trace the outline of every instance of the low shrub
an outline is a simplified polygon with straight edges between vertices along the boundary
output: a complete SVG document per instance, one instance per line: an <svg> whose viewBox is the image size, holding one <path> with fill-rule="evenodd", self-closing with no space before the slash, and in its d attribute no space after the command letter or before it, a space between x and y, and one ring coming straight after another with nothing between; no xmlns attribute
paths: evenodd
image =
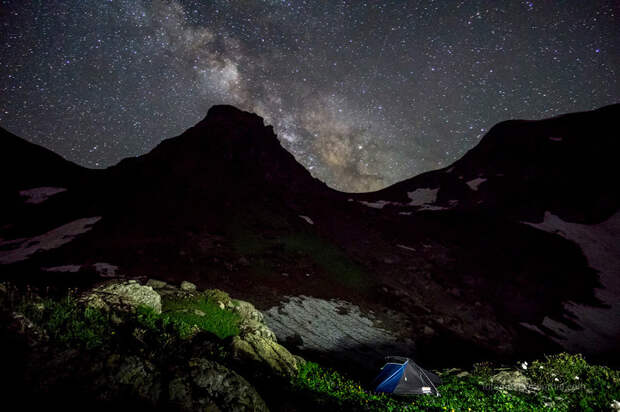
<svg viewBox="0 0 620 412"><path fill-rule="evenodd" d="M504 411L528 411L551 410L561 411L578 410L604 410L609 408L613 400L620 399L620 372L605 367L588 365L581 355L561 354L549 356L543 361L534 361L526 373L541 390L531 394L496 389L487 384L489 377L495 372L490 363L476 365L471 375L459 377L455 375L442 374L443 384L437 387L442 397L423 395L404 397L375 393L363 387L360 383L347 378L335 371L323 368L315 363L309 362L302 366L296 379L293 383L297 390L319 399L325 405L350 410L387 411L475 411L483 410ZM578 389L567 386L543 386L542 382L557 382L555 378L582 382ZM580 376L579 380L573 377Z"/></svg>

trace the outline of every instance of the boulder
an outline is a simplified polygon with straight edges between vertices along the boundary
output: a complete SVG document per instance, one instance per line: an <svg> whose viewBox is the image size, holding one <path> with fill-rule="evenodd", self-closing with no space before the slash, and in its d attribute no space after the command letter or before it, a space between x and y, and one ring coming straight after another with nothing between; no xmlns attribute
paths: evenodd
<svg viewBox="0 0 620 412"><path fill-rule="evenodd" d="M192 358L189 362L191 380L194 386L192 393L195 406L193 410L250 411L268 411L266 404L253 387L241 376L218 363L202 358ZM179 395L186 390L177 386L175 390Z"/></svg>
<svg viewBox="0 0 620 412"><path fill-rule="evenodd" d="M193 406L193 403L191 387L191 383L188 377L178 376L172 379L171 379L168 385L168 398L171 405L176 407L181 410L192 410Z"/></svg>
<svg viewBox="0 0 620 412"><path fill-rule="evenodd" d="M190 292L196 291L197 290L197 286L194 284L190 282L186 281L182 281L180 285L180 289L183 291Z"/></svg>
<svg viewBox="0 0 620 412"><path fill-rule="evenodd" d="M249 335L255 335L265 339L277 342L276 334L265 324L254 319L248 319L243 321L239 323L240 336L243 338Z"/></svg>
<svg viewBox="0 0 620 412"><path fill-rule="evenodd" d="M245 301L237 301L234 306L233 310L240 315L242 322L245 321L254 320L259 322L263 322L263 314L258 310L250 303Z"/></svg>
<svg viewBox="0 0 620 412"><path fill-rule="evenodd" d="M231 308L233 307L231 299L227 292L217 289L207 289L202 292L204 297L208 299L209 301L214 302L221 308L229 307Z"/></svg>
<svg viewBox="0 0 620 412"><path fill-rule="evenodd" d="M298 360L285 348L277 343L277 339L275 333L263 322L263 314L250 303L243 301L236 301L232 309L235 312L241 317L239 325L240 334L232 339L231 344L234 359L245 362L249 361L255 363L261 368L279 376L290 377L296 376L298 369Z"/></svg>
<svg viewBox="0 0 620 412"><path fill-rule="evenodd" d="M146 285L151 287L156 290L159 289L161 289L167 286L168 284L165 282L160 280L154 279L149 279L146 284Z"/></svg>
<svg viewBox="0 0 620 412"><path fill-rule="evenodd" d="M139 399L145 400L154 405L158 403L161 391L160 377L160 373L150 361L136 356L128 356L121 360L120 366L112 377L111 382L116 385L117 384L131 388L131 392L136 395Z"/></svg>
<svg viewBox="0 0 620 412"><path fill-rule="evenodd" d="M161 296L150 286L141 285L134 280L118 282L120 281L107 282L96 287L82 294L79 301L87 306L108 311L112 310L119 311L135 311L138 306L145 306L151 308L157 313L161 313Z"/></svg>
<svg viewBox="0 0 620 412"><path fill-rule="evenodd" d="M252 362L271 373L288 378L296 376L298 371L298 359L285 348L277 343L273 340L254 334L242 336L235 336L231 342L231 349L234 359L245 362Z"/></svg>
<svg viewBox="0 0 620 412"><path fill-rule="evenodd" d="M521 372L517 370L509 370L507 371L502 371L494 375L490 379L491 383L498 389L502 390L529 393L535 392L535 388L529 379Z"/></svg>
<svg viewBox="0 0 620 412"><path fill-rule="evenodd" d="M275 334L264 322L263 314L250 303L245 301L236 301L236 302L232 309L235 312L241 317L239 325L240 335L243 338L249 335L255 335L272 341L277 343L277 339Z"/></svg>

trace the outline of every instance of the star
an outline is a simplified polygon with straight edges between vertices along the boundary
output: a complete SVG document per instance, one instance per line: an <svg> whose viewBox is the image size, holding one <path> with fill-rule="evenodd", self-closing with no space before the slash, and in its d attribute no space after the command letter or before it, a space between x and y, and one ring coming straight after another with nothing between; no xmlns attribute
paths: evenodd
<svg viewBox="0 0 620 412"><path fill-rule="evenodd" d="M0 126L86 167L109 167L124 158L146 153L165 138L176 136L202 119L213 104L231 104L260 115L273 126L283 146L317 177L336 189L348 191L372 191L454 161L475 145L492 124L511 118L537 119L568 112L592 109L620 101L619 71L620 35L617 7L614 1L569 1L560 8L548 2L428 2L424 1L392 2L229 1L167 0L86 0L62 5L5 0L0 7Z"/></svg>

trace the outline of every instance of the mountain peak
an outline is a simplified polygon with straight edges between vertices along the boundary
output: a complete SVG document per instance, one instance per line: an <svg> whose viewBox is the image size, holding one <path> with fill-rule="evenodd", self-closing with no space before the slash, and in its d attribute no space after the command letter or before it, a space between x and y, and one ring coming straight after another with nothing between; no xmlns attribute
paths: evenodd
<svg viewBox="0 0 620 412"><path fill-rule="evenodd" d="M232 105L214 105L209 109L205 118L195 126L200 127L211 126L215 124L233 125L237 127L240 125L244 125L247 127L261 128L265 127L263 118L253 113L244 111Z"/></svg>

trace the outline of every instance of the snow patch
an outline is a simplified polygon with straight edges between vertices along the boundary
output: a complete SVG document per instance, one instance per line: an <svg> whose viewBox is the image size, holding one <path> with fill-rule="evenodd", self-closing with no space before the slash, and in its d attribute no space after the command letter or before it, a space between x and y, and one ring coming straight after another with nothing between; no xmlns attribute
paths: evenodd
<svg viewBox="0 0 620 412"><path fill-rule="evenodd" d="M400 244L397 244L396 246L403 249L411 251L416 252L416 250L415 248Z"/></svg>
<svg viewBox="0 0 620 412"><path fill-rule="evenodd" d="M299 215L299 217L307 222L308 224L313 225L314 225L314 223L312 219L310 217L302 215Z"/></svg>
<svg viewBox="0 0 620 412"><path fill-rule="evenodd" d="M379 200L375 202L360 201L360 203L364 204L366 206L373 208L381 209L386 205L395 203L393 202L392 202L384 200Z"/></svg>
<svg viewBox="0 0 620 412"><path fill-rule="evenodd" d="M42 269L43 271L50 272L67 272L74 273L78 272L81 268L81 265L60 265L62 266L44 267Z"/></svg>
<svg viewBox="0 0 620 412"><path fill-rule="evenodd" d="M433 211L444 210L448 210L449 208L441 206L433 205L424 205L417 210L422 211L426 211L424 210Z"/></svg>
<svg viewBox="0 0 620 412"><path fill-rule="evenodd" d="M466 182L466 183L472 190L477 191L480 184L488 180L486 178L482 178L480 177L475 179Z"/></svg>
<svg viewBox="0 0 620 412"><path fill-rule="evenodd" d="M563 138L561 137L556 137L550 136L549 139L551 141L559 142L563 141Z"/></svg>
<svg viewBox="0 0 620 412"><path fill-rule="evenodd" d="M412 212L399 212L399 215L407 215L407 216L412 214Z"/></svg>
<svg viewBox="0 0 620 412"><path fill-rule="evenodd" d="M287 302L263 312L266 324L273 330L280 342L292 339L301 340L299 349L326 352L336 352L355 356L355 352L366 351L376 351L383 345L393 346L398 343L398 339L388 331L376 326L374 320L362 314L359 307L347 301L334 299L326 300L302 295L294 297L286 297Z"/></svg>
<svg viewBox="0 0 620 412"><path fill-rule="evenodd" d="M545 334L538 326L532 325L528 323L524 322L520 322L520 325L530 330L542 335L546 335Z"/></svg>
<svg viewBox="0 0 620 412"><path fill-rule="evenodd" d="M567 222L550 213L546 212L542 223L521 222L541 230L556 234L574 242L580 247L591 267L599 272L602 288L594 290L597 297L610 308L596 308L569 302L565 303L564 308L576 315L576 321L584 330L573 330L560 323L548 318L544 319L543 324L561 337L555 340L571 351L579 351L596 348L598 350L615 349L620 338L620 241L620 212L616 213L606 221L598 224L590 225Z"/></svg>
<svg viewBox="0 0 620 412"><path fill-rule="evenodd" d="M25 203L32 204L39 204L45 201L50 197L56 194L63 192L67 190L66 188L50 187L37 187L39 188L34 188L20 191L19 193L21 197L26 197Z"/></svg>
<svg viewBox="0 0 620 412"><path fill-rule="evenodd" d="M98 274L102 277L116 277L117 269L118 271L118 266L103 262L98 262L93 265L93 266Z"/></svg>
<svg viewBox="0 0 620 412"><path fill-rule="evenodd" d="M408 192L408 196L411 200L409 205L414 206L422 206L426 204L435 203L439 189L439 188L434 189L426 188L420 188L412 192Z"/></svg>
<svg viewBox="0 0 620 412"><path fill-rule="evenodd" d="M41 235L30 238L23 238L11 240L4 240L0 241L0 264L8 264L26 260L33 254L38 251L50 250L61 246L72 241L75 237L91 230L93 225L102 218L100 217L92 217L88 218L82 218L66 224Z"/></svg>

